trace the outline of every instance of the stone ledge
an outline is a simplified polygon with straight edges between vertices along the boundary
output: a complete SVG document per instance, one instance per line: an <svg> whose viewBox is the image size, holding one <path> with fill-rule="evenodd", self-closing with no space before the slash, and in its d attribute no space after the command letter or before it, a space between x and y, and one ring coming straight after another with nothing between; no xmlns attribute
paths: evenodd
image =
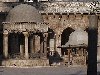
<svg viewBox="0 0 100 75"><path fill-rule="evenodd" d="M41 66L49 66L49 60L47 59L41 59L27 60L18 60L10 59L8 60L3 60L2 62L2 66L8 67L12 66L13 67L28 67Z"/></svg>

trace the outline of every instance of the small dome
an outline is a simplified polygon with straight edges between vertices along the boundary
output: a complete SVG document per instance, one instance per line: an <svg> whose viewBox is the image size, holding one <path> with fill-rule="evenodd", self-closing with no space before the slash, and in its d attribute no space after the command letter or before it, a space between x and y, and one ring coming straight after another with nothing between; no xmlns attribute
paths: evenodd
<svg viewBox="0 0 100 75"><path fill-rule="evenodd" d="M71 34L70 33L69 40L66 44L66 46L71 45L75 45L84 44L88 45L88 33L85 31L79 28L77 29L73 32Z"/></svg>
<svg viewBox="0 0 100 75"><path fill-rule="evenodd" d="M41 14L39 14L38 10L34 7L30 5L26 4L21 4L19 5L18 5L11 10L8 15L6 19L6 22L43 22L43 18L42 18Z"/></svg>

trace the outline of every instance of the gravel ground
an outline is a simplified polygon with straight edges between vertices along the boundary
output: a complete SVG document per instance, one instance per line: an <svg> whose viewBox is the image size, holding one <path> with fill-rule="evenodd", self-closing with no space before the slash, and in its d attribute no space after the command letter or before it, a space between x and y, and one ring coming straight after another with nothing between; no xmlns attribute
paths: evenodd
<svg viewBox="0 0 100 75"><path fill-rule="evenodd" d="M70 67L72 68L68 67L70 68L66 67L42 67L28 68L10 68L12 67L8 68L0 67L0 75L86 75L87 69L86 67ZM99 64L98 71L99 72L100 72L100 66ZM100 75L100 74L97 74L99 75Z"/></svg>
<svg viewBox="0 0 100 75"><path fill-rule="evenodd" d="M74 68L60 67L39 67L41 68L37 67L39 68L0 68L0 75L86 75L86 68L76 67L78 68L72 67Z"/></svg>

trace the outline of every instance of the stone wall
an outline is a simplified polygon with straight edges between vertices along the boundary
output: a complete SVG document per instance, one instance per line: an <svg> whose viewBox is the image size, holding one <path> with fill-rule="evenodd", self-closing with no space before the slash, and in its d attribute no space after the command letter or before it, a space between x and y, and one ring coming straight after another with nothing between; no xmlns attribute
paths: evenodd
<svg viewBox="0 0 100 75"><path fill-rule="evenodd" d="M9 66L18 67L28 67L41 66L49 66L49 61L46 59L38 59L30 60L32 59L28 60L18 60L8 59L10 60L6 60L2 61L2 66L9 67Z"/></svg>
<svg viewBox="0 0 100 75"><path fill-rule="evenodd" d="M49 28L53 29L54 30L56 34L60 34L64 31L63 30L69 27L73 29L77 29L77 27L80 27L85 30L88 26L89 25L88 16L89 15L84 15L78 14L74 15L76 14L71 14L67 15L42 15L44 19L45 22L49 23Z"/></svg>

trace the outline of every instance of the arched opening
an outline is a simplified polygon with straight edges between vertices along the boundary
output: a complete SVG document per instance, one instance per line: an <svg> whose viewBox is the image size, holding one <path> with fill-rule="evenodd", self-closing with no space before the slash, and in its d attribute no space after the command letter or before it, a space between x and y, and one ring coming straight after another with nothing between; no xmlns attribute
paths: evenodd
<svg viewBox="0 0 100 75"><path fill-rule="evenodd" d="M68 42L70 34L75 30L69 27L68 28L64 29L61 35L61 45L64 45ZM64 52L66 54L65 50L66 52L66 49L62 48L61 51L62 55L64 55Z"/></svg>

